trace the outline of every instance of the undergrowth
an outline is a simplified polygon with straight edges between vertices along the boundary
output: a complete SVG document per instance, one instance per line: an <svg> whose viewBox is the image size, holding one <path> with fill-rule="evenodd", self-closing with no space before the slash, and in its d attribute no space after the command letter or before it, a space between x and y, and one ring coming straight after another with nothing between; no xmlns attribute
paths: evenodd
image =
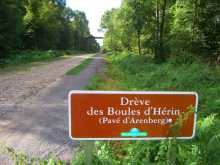
<svg viewBox="0 0 220 165"><path fill-rule="evenodd" d="M63 56L68 55L75 55L80 53L84 53L82 51L70 50L62 50L64 51L58 50L49 50L45 51L35 50L36 51L30 50L31 51L26 50L28 51L23 51L11 53L7 58L0 59L0 69L3 69L8 67L12 67L14 66L28 64L34 62L42 62L54 60L58 59Z"/></svg>
<svg viewBox="0 0 220 165"><path fill-rule="evenodd" d="M196 91L199 95L199 102L197 128L195 138L191 140L172 140L150 141L139 141L130 143L118 142L114 142L110 143L106 142L98 142L94 150L94 155L100 157L99 155L102 155L113 164L140 165L146 164L149 165L168 165L172 164L179 165L220 165L220 126L220 121L219 117L220 113L220 74L216 66L211 66L198 60L182 63L178 61L170 60L162 64L155 64L152 59L145 56L139 56L134 54L122 53L116 53L106 58L108 69L105 76L95 76L92 80L92 84L87 88L91 90L119 90L142 91Z"/></svg>

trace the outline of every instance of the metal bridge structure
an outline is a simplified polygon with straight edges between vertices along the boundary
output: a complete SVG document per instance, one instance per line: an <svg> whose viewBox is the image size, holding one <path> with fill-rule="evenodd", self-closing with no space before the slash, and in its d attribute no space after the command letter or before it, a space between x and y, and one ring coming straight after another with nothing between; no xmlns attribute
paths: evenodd
<svg viewBox="0 0 220 165"><path fill-rule="evenodd" d="M90 35L92 36L88 36L84 38L86 40L87 46L87 50L91 49L90 48L90 44L91 45L90 43L94 42L94 40L101 40L105 37L99 36L94 36ZM99 42L98 41L98 43L99 43Z"/></svg>
<svg viewBox="0 0 220 165"><path fill-rule="evenodd" d="M89 36L85 38L89 40L90 39L103 39L105 37L99 36Z"/></svg>

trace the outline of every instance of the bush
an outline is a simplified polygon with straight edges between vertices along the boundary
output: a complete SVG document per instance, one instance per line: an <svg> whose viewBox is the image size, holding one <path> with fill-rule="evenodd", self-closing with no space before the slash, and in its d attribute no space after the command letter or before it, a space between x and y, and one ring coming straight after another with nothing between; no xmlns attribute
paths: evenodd
<svg viewBox="0 0 220 165"><path fill-rule="evenodd" d="M16 51L12 53L8 57L4 59L0 59L0 67L2 68L6 67L11 66L21 65L33 62L45 61L55 59L57 57L59 57L65 54L65 52L63 51L52 50L44 51L34 50L36 51L30 50L26 50L28 51L16 52Z"/></svg>

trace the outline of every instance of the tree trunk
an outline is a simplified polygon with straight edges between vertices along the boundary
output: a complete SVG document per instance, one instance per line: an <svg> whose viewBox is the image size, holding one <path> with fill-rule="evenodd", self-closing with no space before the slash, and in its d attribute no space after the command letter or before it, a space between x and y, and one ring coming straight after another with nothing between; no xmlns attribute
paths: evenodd
<svg viewBox="0 0 220 165"><path fill-rule="evenodd" d="M164 61L165 59L164 44L164 28L165 20L166 12L167 0L164 0L164 2L162 8L161 22L160 26L160 30L159 45L159 51L160 61Z"/></svg>
<svg viewBox="0 0 220 165"><path fill-rule="evenodd" d="M194 0L193 3L193 11L194 9L193 13L194 11L193 15L192 30L191 46L191 52L194 53L195 53L194 45L196 34L196 27L198 24L198 12L197 14L198 7L197 0Z"/></svg>
<svg viewBox="0 0 220 165"><path fill-rule="evenodd" d="M142 54L141 47L141 35L139 31L137 34L138 41L137 46L138 44L138 54L141 55Z"/></svg>
<svg viewBox="0 0 220 165"><path fill-rule="evenodd" d="M159 12L160 14L159 7L159 0L156 0L156 7L155 18L156 22L155 31L155 50L154 48L155 58L158 59L159 57L159 50L158 52L159 48L159 35L160 27L160 23Z"/></svg>

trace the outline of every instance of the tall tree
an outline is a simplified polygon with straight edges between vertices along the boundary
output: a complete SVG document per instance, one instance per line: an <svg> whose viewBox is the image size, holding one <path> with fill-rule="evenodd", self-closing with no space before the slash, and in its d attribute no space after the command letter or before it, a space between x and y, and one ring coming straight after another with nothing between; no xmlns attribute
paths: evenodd
<svg viewBox="0 0 220 165"><path fill-rule="evenodd" d="M118 26L118 16L117 18L118 10L116 9L111 9L113 10L106 11L102 17L101 22L101 29L105 31L104 45L104 49L111 51L111 50L115 51L120 49L120 39L118 38L119 34L119 30L120 30Z"/></svg>
<svg viewBox="0 0 220 165"><path fill-rule="evenodd" d="M165 29L164 31L165 25L164 27L166 14L167 0L163 0L162 8L161 11L162 9L160 28L160 33L159 48L160 51L159 55L161 60L163 61L165 60L164 43L164 33Z"/></svg>
<svg viewBox="0 0 220 165"><path fill-rule="evenodd" d="M147 9L149 9L149 2L147 2L143 0L137 0L139 1L133 0L128 0L123 2L125 3L121 5L127 5L128 8L130 8L130 17L132 25L136 33L137 37L137 42L138 54L140 55L142 54L141 41L141 36L143 33L143 27L144 29L146 22L147 24L147 18L148 14Z"/></svg>
<svg viewBox="0 0 220 165"><path fill-rule="evenodd" d="M202 33L202 37L203 43L202 49L205 50L205 55L206 57L210 55L211 54L215 59L219 54L220 56L220 1L218 0L200 0L199 7L199 29Z"/></svg>
<svg viewBox="0 0 220 165"><path fill-rule="evenodd" d="M4 57L8 54L10 50L15 49L19 47L21 47L22 44L20 39L20 35L22 31L23 26L22 21L22 17L25 11L24 12L23 4L23 0L2 0L4 1L0 1L0 58Z"/></svg>
<svg viewBox="0 0 220 165"><path fill-rule="evenodd" d="M155 5L155 58L157 62L161 62L165 60L164 39L165 28L165 24L167 5L167 0L156 0Z"/></svg>

